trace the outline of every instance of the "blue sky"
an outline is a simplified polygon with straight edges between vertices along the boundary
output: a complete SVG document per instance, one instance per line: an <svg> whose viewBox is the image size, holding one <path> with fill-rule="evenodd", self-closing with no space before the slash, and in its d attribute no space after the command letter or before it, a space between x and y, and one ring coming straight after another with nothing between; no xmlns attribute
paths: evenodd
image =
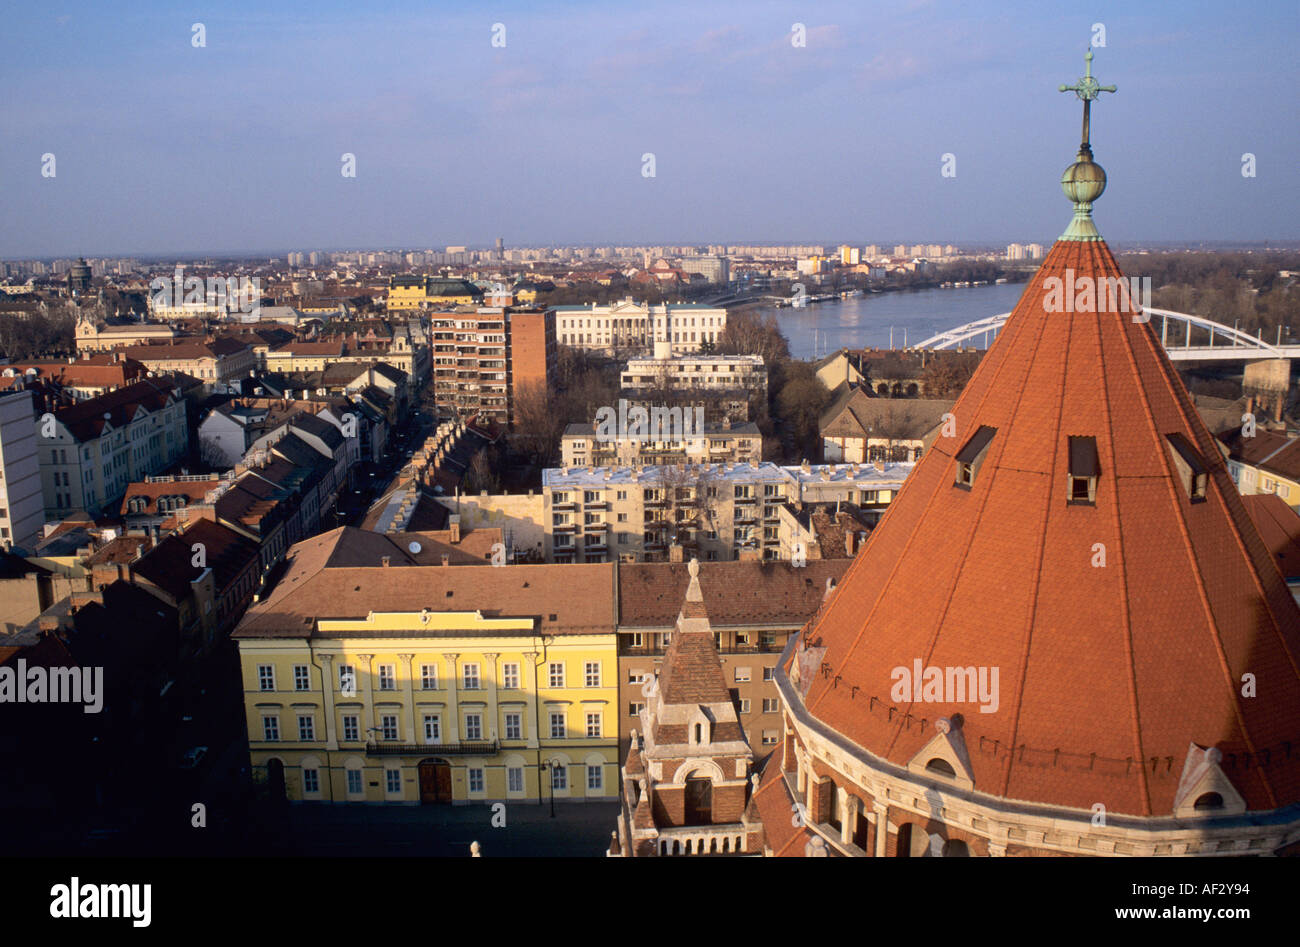
<svg viewBox="0 0 1300 947"><path fill-rule="evenodd" d="M785 242L1049 242L1065 228L1071 212L1057 182L1077 149L1081 106L1056 88L1079 77L1094 22L1106 25L1106 46L1095 51L1094 74L1120 88L1093 108L1093 146L1111 181L1095 212L1099 227L1111 242L1300 239L1296 179L1299 4L1289 3L808 3L373 3L251 4L8 4L1 81L7 105L0 159L0 258L466 244L628 243ZM356 178L340 175L342 153L356 154ZM956 178L940 177L942 154L956 155ZM1244 152L1256 155L1257 177L1240 174ZM795 22L806 25L807 47L790 44ZM505 24L505 48L491 47L493 23ZM195 22L206 26L206 48L190 45ZM56 177L40 176L44 153L56 156ZM655 153L656 177L640 174L645 152Z"/></svg>

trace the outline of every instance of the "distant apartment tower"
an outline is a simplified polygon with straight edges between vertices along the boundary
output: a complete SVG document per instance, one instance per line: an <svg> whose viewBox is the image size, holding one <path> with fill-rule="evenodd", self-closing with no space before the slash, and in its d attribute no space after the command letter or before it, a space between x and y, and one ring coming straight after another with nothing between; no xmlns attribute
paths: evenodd
<svg viewBox="0 0 1300 947"><path fill-rule="evenodd" d="M40 466L36 446L39 428L34 412L33 393L28 390L12 390L0 394L0 543L6 550L16 546L31 549L40 536L44 519L44 503L41 486Z"/></svg>
<svg viewBox="0 0 1300 947"><path fill-rule="evenodd" d="M681 262L680 269L686 273L697 273L703 275L710 283L719 284L725 284L729 282L729 260L722 256L702 256L687 258Z"/></svg>
<svg viewBox="0 0 1300 947"><path fill-rule="evenodd" d="M1034 243L1027 246L1027 252L1030 259L1041 259L1044 254L1044 247L1040 244Z"/></svg>
<svg viewBox="0 0 1300 947"><path fill-rule="evenodd" d="M893 253L894 257L903 257L907 256L907 246L900 244L894 246Z"/></svg>
<svg viewBox="0 0 1300 947"><path fill-rule="evenodd" d="M1006 250L1006 259L1009 261L1019 261L1026 258L1026 250L1024 246L1017 243L1009 244Z"/></svg>
<svg viewBox="0 0 1300 947"><path fill-rule="evenodd" d="M854 265L858 265L861 261L861 252L859 248L843 245L839 246L839 258L840 264L845 266Z"/></svg>

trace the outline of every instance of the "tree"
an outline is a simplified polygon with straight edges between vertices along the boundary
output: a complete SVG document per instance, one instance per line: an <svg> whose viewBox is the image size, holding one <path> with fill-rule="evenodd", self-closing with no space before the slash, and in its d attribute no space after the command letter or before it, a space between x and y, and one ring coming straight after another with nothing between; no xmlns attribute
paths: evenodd
<svg viewBox="0 0 1300 947"><path fill-rule="evenodd" d="M831 401L831 393L816 375L813 366L806 362L789 362L786 367L786 379L775 400L776 412L785 442L799 456L818 456L821 415Z"/></svg>
<svg viewBox="0 0 1300 947"><path fill-rule="evenodd" d="M884 449L872 449L879 452L879 456L869 456L868 460L906 461L910 455L908 448L899 446L898 442L916 439L917 418L913 408L905 401L889 402L885 410L871 423L871 436L887 441Z"/></svg>
<svg viewBox="0 0 1300 947"><path fill-rule="evenodd" d="M722 334L718 348L722 353L742 355L751 354L760 355L766 364L790 358L788 342L780 330L779 324L774 314L769 312L765 318L756 312L748 311L728 313L727 323Z"/></svg>
<svg viewBox="0 0 1300 947"><path fill-rule="evenodd" d="M516 389L514 404L514 431L513 438L521 450L535 454L543 464L552 463L558 455L564 430L567 424L558 395L541 381L529 380L519 384Z"/></svg>
<svg viewBox="0 0 1300 947"><path fill-rule="evenodd" d="M462 489L465 494L475 494L486 491L490 494L499 492L499 480L493 471L493 465L486 448L476 453L470 463L462 482Z"/></svg>

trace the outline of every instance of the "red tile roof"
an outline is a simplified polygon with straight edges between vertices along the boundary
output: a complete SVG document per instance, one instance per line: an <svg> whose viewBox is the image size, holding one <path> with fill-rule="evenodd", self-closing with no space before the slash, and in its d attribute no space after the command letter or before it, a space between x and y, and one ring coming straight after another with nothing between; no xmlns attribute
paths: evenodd
<svg viewBox="0 0 1300 947"><path fill-rule="evenodd" d="M1261 494L1243 497L1243 502L1270 553L1284 578L1300 578L1300 515L1276 494Z"/></svg>
<svg viewBox="0 0 1300 947"><path fill-rule="evenodd" d="M1182 767L1192 744L1221 749L1226 774L1253 811L1300 803L1300 614L1247 512L1211 437L1149 324L1135 323L1128 312L1046 312L1047 277L1122 275L1105 242L1059 241L1052 249L955 406L957 437L940 437L923 457L808 635L823 642L829 672L812 680L805 704L814 715L873 754L904 765L935 735L935 719L961 713L976 791L1007 798L1138 815L1171 816ZM999 669L999 707L985 714L972 702L893 700L894 668L986 667ZM1095 504L1068 504L1069 437L1094 437L1100 468ZM1166 435L1184 437L1208 472L1204 501L1190 499ZM955 485L956 456L983 425L995 430L970 490ZM1258 697L1242 697L1242 676L1270 682Z"/></svg>

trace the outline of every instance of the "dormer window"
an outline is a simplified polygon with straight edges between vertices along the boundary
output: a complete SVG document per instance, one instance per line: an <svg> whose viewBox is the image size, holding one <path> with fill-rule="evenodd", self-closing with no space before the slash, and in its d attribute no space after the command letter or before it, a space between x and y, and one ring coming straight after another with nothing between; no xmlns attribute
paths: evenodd
<svg viewBox="0 0 1300 947"><path fill-rule="evenodd" d="M1067 439L1069 444L1068 503L1078 505L1095 505L1098 478L1100 470L1095 438L1082 436L1072 436Z"/></svg>
<svg viewBox="0 0 1300 947"><path fill-rule="evenodd" d="M968 490L972 487L978 470L981 465L996 429L983 424L966 443L956 456L957 468L954 482L956 486Z"/></svg>
<svg viewBox="0 0 1300 947"><path fill-rule="evenodd" d="M1205 501L1208 487L1208 467L1201 455L1187 438L1183 434L1176 432L1166 435L1166 441L1177 474L1185 492L1193 503Z"/></svg>

